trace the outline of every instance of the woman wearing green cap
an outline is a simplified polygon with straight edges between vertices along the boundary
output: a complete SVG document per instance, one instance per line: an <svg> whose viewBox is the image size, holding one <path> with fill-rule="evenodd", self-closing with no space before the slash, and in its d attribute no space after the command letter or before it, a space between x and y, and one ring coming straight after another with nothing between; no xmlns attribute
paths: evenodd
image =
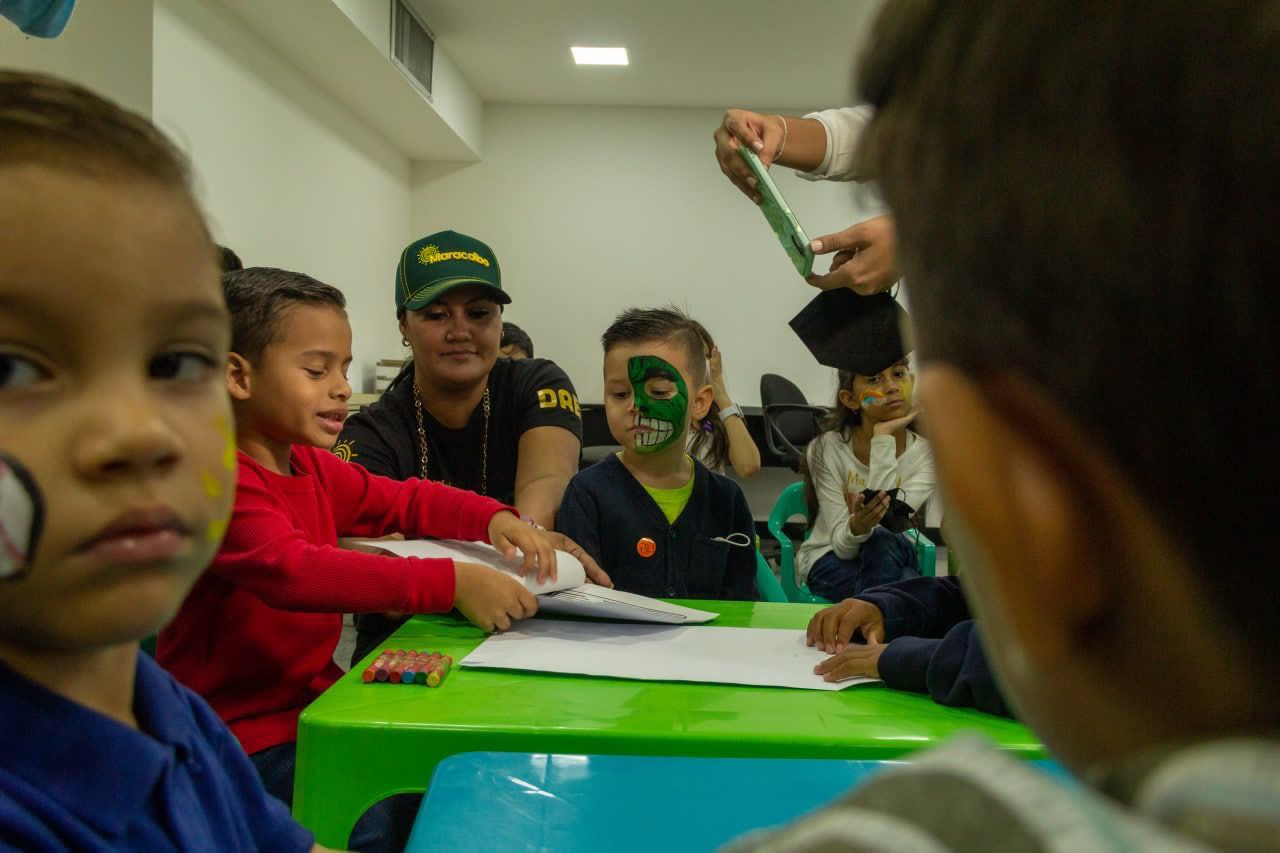
<svg viewBox="0 0 1280 853"><path fill-rule="evenodd" d="M418 477L441 481L515 505L530 521L550 528L567 484L578 469L582 434L580 405L570 379L557 365L546 359L511 360L499 357L503 306L512 300L502 287L499 261L486 243L454 231L442 231L417 240L403 250L396 271L395 298L401 334L414 356L379 400L349 419L334 452L378 474L398 479ZM358 617L358 637L353 663L385 639L404 619L369 614ZM608 577L569 539L558 544L583 559L592 580L609 585Z"/></svg>

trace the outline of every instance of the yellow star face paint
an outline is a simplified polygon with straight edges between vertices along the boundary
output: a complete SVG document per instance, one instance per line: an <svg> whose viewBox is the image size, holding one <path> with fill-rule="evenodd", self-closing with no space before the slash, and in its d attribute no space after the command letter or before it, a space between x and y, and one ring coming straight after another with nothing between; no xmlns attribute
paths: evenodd
<svg viewBox="0 0 1280 853"><path fill-rule="evenodd" d="M221 478L213 472L201 471L201 477L205 494L212 501L222 506L217 516L207 524L206 539L212 543L220 542L227 530L232 510L232 503L224 498L228 490L234 486L234 473L237 468L235 435L228 420L219 415L215 420L215 426L224 442Z"/></svg>
<svg viewBox="0 0 1280 853"><path fill-rule="evenodd" d="M223 468L228 471L234 471L236 467L236 444L234 431L226 419L220 416L215 421L218 430L224 441L224 448L222 460Z"/></svg>

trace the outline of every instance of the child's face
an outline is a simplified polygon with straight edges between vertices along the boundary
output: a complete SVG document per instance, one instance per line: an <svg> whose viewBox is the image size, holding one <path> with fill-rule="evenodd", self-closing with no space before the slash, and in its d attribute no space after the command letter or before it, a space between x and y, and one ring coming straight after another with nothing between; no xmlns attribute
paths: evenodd
<svg viewBox="0 0 1280 853"><path fill-rule="evenodd" d="M604 383L606 415L610 431L615 441L627 450L643 454L661 452L671 447L683 448L690 421L703 419L709 410L713 393L710 384L697 385L692 379L693 375L685 349L668 341L617 344L606 353L604 361Z"/></svg>
<svg viewBox="0 0 1280 853"><path fill-rule="evenodd" d="M144 638L169 620L217 549L230 512L235 477L230 408L221 374L230 332L214 252L194 210L180 192L143 180L94 179L32 163L0 167L0 448L27 466L44 497L46 523L23 578L0 581L0 644L35 652L91 650Z"/></svg>
<svg viewBox="0 0 1280 853"><path fill-rule="evenodd" d="M848 408L860 412L865 421L872 424L903 417L911 412L914 392L914 377L905 359L873 376L855 375L850 388L840 391L840 401Z"/></svg>
<svg viewBox="0 0 1280 853"><path fill-rule="evenodd" d="M230 390L238 405L237 414L241 428L254 430L267 439L283 444L304 444L329 449L336 442L347 414L346 402L352 393L347 374L351 361L352 334L346 314L335 306L299 303L286 308L272 341L264 349L256 364L249 365L243 385L230 379Z"/></svg>

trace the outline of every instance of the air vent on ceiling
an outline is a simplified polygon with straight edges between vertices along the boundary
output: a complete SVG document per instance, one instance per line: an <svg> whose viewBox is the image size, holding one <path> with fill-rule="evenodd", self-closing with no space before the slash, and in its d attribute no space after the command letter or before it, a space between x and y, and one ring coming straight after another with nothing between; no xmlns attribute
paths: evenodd
<svg viewBox="0 0 1280 853"><path fill-rule="evenodd" d="M431 99L432 72L434 49L434 37L413 11L405 0L392 0L391 55L394 62L415 82L426 97Z"/></svg>

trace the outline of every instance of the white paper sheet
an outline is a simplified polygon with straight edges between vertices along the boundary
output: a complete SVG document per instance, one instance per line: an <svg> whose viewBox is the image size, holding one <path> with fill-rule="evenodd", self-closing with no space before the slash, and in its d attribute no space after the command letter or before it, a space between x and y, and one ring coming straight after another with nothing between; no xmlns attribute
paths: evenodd
<svg viewBox="0 0 1280 853"><path fill-rule="evenodd" d="M695 624L708 622L716 618L719 613L686 607L640 595L612 589L592 584L585 584L574 588L538 596L539 612L606 619L678 624Z"/></svg>
<svg viewBox="0 0 1280 853"><path fill-rule="evenodd" d="M485 565L513 576L539 597L539 609L545 612L605 619L681 624L703 623L716 618L719 613L680 606L644 596L610 589L586 582L583 566L573 555L557 549L557 578L539 585L534 574L520 575L520 558L507 558L487 543L452 540L362 540L355 544L379 548L396 555L424 558L446 558Z"/></svg>
<svg viewBox="0 0 1280 853"><path fill-rule="evenodd" d="M521 558L517 557L509 559L491 545L481 542L471 542L456 540L356 540L358 544L380 548L398 556L409 556L421 558L446 558L488 566L516 577L535 595L578 587L586 582L585 572L579 560L572 555L560 550L556 551L557 578L541 584L537 582L536 573L525 576L520 573Z"/></svg>
<svg viewBox="0 0 1280 853"><path fill-rule="evenodd" d="M822 651L806 646L804 630L694 626L666 626L619 623L570 622L535 618L521 623L509 631L489 637L461 661L463 667L512 669L637 679L722 683L837 691L857 684L872 683L877 679L857 678L830 684L812 672L814 666L826 656Z"/></svg>

